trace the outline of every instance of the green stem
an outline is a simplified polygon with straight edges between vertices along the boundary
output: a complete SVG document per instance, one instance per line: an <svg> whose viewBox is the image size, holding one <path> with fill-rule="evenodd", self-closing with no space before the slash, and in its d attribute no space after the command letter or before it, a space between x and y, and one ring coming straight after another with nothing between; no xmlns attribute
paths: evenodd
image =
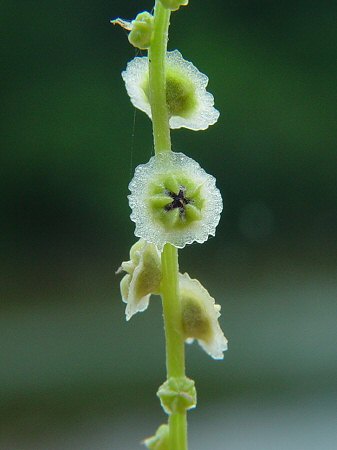
<svg viewBox="0 0 337 450"><path fill-rule="evenodd" d="M178 249L167 243L162 251L162 281L161 285L166 344L166 356L167 378L174 377L185 377L185 346L181 328L181 305L178 293L178 274L179 270L178 263ZM185 412L181 413L174 413L169 416L169 450L187 450L187 417Z"/></svg>
<svg viewBox="0 0 337 450"><path fill-rule="evenodd" d="M169 22L170 18L170 11L164 8L161 3L157 0L155 5L154 16L154 29L152 41L149 51L149 79L150 95L154 142L155 152L158 153L171 150L171 145L168 112L166 102L166 73L165 69Z"/></svg>
<svg viewBox="0 0 337 450"><path fill-rule="evenodd" d="M163 309L166 343L166 358L167 378L174 377L181 377L185 376L185 345L181 327L181 306L178 294L178 273L179 269L178 262L178 250L170 244L166 244L162 254L162 286ZM187 417L185 412L181 413L174 413L169 416L169 450L187 450Z"/></svg>
<svg viewBox="0 0 337 450"><path fill-rule="evenodd" d="M169 450L187 450L187 421L186 412L178 414L180 413L170 415L169 420L169 435L170 439L169 442Z"/></svg>
<svg viewBox="0 0 337 450"><path fill-rule="evenodd" d="M149 51L149 84L155 153L171 151L171 144L168 112L166 102L166 73L165 69L170 11L164 8L159 0L156 0L154 14L154 29L152 42ZM185 377L185 351L184 340L181 328L181 306L178 293L178 250L170 244L166 244L162 253L162 281L161 285L166 343L166 357L167 377ZM187 422L186 413L172 413L169 418L169 450L187 450Z"/></svg>
<svg viewBox="0 0 337 450"><path fill-rule="evenodd" d="M168 377L185 377L185 365L184 342L181 326L181 305L178 293L178 250L170 244L166 244L162 253L162 281L161 286L163 301L163 310L165 326L166 342L166 357L167 373Z"/></svg>

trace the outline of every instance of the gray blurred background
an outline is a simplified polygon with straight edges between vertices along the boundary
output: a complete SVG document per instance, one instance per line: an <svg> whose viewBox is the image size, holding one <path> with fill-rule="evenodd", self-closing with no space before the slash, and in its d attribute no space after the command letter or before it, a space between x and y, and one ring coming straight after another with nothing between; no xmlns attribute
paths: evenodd
<svg viewBox="0 0 337 450"><path fill-rule="evenodd" d="M126 323L115 270L128 256L129 247L135 240L126 197L128 183L137 164L147 161L153 152L151 124L146 116L131 107L120 74L136 53L127 41L125 32L108 24L117 15L131 20L140 10L153 8L152 1L2 1L0 13L2 74L0 187L1 195L0 232L1 255L0 266L0 450L128 450L140 448L140 441L166 420L154 392L165 379L164 346L160 300L154 297L147 312ZM172 15L169 49L178 49L210 78L209 88L221 113L218 123L203 133L177 129L172 136L174 150L185 152L216 177L226 205L216 236L203 245L192 245L180 252L180 269L199 279L222 306L221 324L230 344L223 362L211 360L196 344L187 347L187 374L197 382L199 407L189 414L190 450L332 450L337 448L337 304L337 225L336 144L337 8L334 2L243 0L190 1L190 6Z"/></svg>

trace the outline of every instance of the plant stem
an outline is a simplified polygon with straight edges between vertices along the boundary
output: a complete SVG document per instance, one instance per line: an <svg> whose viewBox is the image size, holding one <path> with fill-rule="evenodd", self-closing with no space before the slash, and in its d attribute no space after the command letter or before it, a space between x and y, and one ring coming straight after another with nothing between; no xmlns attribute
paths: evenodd
<svg viewBox="0 0 337 450"><path fill-rule="evenodd" d="M155 153L171 151L171 144L168 112L166 102L166 73L165 69L170 11L164 8L159 0L156 0L154 14L154 27L153 38L149 52L149 84ZM184 340L181 328L181 306L178 293L178 250L170 244L166 244L162 253L162 297L166 344L166 357L167 377L185 377L185 355ZM187 422L186 413L172 413L169 418L169 450L187 450Z"/></svg>
<svg viewBox="0 0 337 450"><path fill-rule="evenodd" d="M149 81L151 108L153 126L153 130L155 153L165 152L171 150L171 145L168 112L166 102L166 73L165 69L169 22L170 18L170 11L163 7L159 0L156 0L154 12L154 28L151 46L149 50Z"/></svg>
<svg viewBox="0 0 337 450"><path fill-rule="evenodd" d="M185 365L184 342L181 326L181 306L178 294L178 250L170 244L166 244L162 254L162 281L161 285L163 301L163 311L165 324L166 344L166 355L167 377L185 377Z"/></svg>
<svg viewBox="0 0 337 450"><path fill-rule="evenodd" d="M185 350L181 327L181 306L178 294L178 249L167 243L163 249L162 258L162 297L166 342L166 355L167 377L185 377ZM169 416L169 450L187 450L187 417L186 412L180 413L174 413Z"/></svg>

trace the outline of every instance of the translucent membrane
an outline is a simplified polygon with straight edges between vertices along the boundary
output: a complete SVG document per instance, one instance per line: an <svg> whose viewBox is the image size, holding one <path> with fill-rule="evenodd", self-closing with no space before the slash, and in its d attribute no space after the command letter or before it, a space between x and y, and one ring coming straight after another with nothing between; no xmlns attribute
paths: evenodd
<svg viewBox="0 0 337 450"><path fill-rule="evenodd" d="M187 100L189 107L186 111L180 109L180 114L170 116L169 123L171 129L186 128L197 131L206 129L217 121L220 113L214 107L214 98L212 94L206 91L208 81L208 77L200 72L191 62L184 60L181 54L178 50L167 52L167 59L166 68L167 72L170 76L170 80L177 79L177 85L179 85L179 80L184 80L184 84L189 82L189 93L193 92L193 98ZM148 57L137 57L128 63L126 70L122 72L122 77L125 83L127 91L133 105L144 112L151 118L151 111L150 102L148 96L148 88L149 68Z"/></svg>
<svg viewBox="0 0 337 450"><path fill-rule="evenodd" d="M206 241L210 235L214 236L216 228L219 222L223 206L221 195L215 184L215 178L204 171L197 162L182 153L166 152L152 157L147 164L140 165L136 168L134 176L129 185L130 193L128 197L132 212L130 218L136 224L135 235L156 245L158 249L162 250L165 244L169 243L178 248L182 248L194 242L202 243ZM186 206L186 218L183 214L179 222L179 212L178 208L170 210L166 205L173 199L165 195L172 190L177 190L188 185L191 195L189 199L190 203ZM157 205L153 206L153 191L159 187L163 194L158 193L159 200ZM160 202L163 195L163 203Z"/></svg>
<svg viewBox="0 0 337 450"><path fill-rule="evenodd" d="M136 313L144 311L148 306L151 293L159 293L161 278L161 265L160 254L156 246L150 244L143 240L140 240L132 246L130 250L130 260L123 262L118 272L125 271L126 273L120 283L120 288L123 302L127 303L125 312L127 321Z"/></svg>
<svg viewBox="0 0 337 450"><path fill-rule="evenodd" d="M197 279L191 279L187 273L183 274L179 274L179 290L182 302L183 320L183 327L186 334L186 343L192 343L196 338L199 344L209 355L215 359L223 359L223 352L227 350L227 340L222 331L218 322L220 315L221 306L215 303L215 301Z"/></svg>

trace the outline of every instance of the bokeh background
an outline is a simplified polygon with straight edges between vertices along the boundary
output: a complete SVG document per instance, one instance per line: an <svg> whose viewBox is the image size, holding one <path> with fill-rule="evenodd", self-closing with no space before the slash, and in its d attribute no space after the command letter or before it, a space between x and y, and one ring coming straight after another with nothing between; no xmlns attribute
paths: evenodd
<svg viewBox="0 0 337 450"><path fill-rule="evenodd" d="M135 240L126 197L128 183L137 164L147 161L153 152L150 120L140 112L135 112L126 95L120 73L137 52L127 42L125 31L110 26L109 20L118 16L132 20L139 11L152 8L152 1L5 1L1 2L2 101L1 105L0 322L0 449L5 450L127 450L141 448L138 443L166 420L154 393L165 377L164 346L160 300L154 298L148 311L126 323L115 270L128 256L128 249ZM224 197L225 209L216 236L205 244L189 246L181 252L180 269L199 279L222 306L221 323L230 345L223 362L213 361L195 344L187 347L187 373L197 381L199 407L189 415L191 450L303 450L337 449L337 269L336 107L337 45L337 9L334 2L246 0L190 1L190 6L172 15L169 49L177 48L210 78L209 88L221 113L218 123L203 133L177 129L172 136L174 150L186 152L216 177Z"/></svg>

